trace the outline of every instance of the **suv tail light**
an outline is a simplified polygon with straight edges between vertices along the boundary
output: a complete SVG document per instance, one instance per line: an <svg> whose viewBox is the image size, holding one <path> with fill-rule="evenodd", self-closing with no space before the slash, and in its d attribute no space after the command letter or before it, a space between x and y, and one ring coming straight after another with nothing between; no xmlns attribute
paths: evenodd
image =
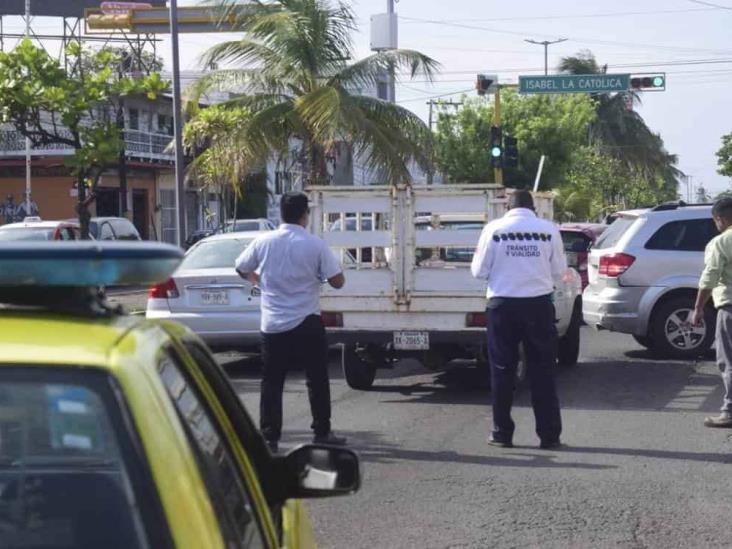
<svg viewBox="0 0 732 549"><path fill-rule="evenodd" d="M342 313L334 312L321 312L321 318L322 322L325 327L343 327L343 317Z"/></svg>
<svg viewBox="0 0 732 549"><path fill-rule="evenodd" d="M151 287L148 296L152 299L171 299L178 298L180 294L173 278L172 278L165 282Z"/></svg>
<svg viewBox="0 0 732 549"><path fill-rule="evenodd" d="M605 255L600 257L599 266L599 274L609 277L618 277L628 270L635 260L635 257L624 253L616 253L614 254Z"/></svg>
<svg viewBox="0 0 732 549"><path fill-rule="evenodd" d="M480 312L478 313L468 313L466 316L466 326L475 328L476 327L486 327L486 316L485 312Z"/></svg>

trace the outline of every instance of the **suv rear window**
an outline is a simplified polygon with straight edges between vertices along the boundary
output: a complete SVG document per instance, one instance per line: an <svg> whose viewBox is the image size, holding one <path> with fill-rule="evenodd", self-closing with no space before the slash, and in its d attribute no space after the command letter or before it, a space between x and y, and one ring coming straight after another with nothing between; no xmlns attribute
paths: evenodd
<svg viewBox="0 0 732 549"><path fill-rule="evenodd" d="M639 219L635 217L618 217L602 234L597 240L592 248L597 249L604 249L614 247L631 226Z"/></svg>
<svg viewBox="0 0 732 549"><path fill-rule="evenodd" d="M660 228L656 232L648 241L645 246L646 249L655 250L666 250L703 252L708 242L718 234L716 227L712 219L696 219L692 220L675 221L667 223Z"/></svg>

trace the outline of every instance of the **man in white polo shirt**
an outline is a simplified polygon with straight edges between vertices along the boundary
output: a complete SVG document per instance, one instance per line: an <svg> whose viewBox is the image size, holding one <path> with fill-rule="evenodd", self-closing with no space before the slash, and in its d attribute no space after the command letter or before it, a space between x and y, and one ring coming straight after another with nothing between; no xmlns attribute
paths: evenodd
<svg viewBox="0 0 732 549"><path fill-rule="evenodd" d="M532 195L527 191L519 190L512 194L509 201L509 211L505 216L486 225L481 235L471 267L473 276L488 281L486 319L488 343L488 355L491 366L493 428L489 444L511 448L515 425L511 417L511 411L520 344L524 347L537 431L541 448L550 449L560 446L561 423L560 410L554 379L557 343L557 334L553 301L554 281L563 275L567 267L560 232L553 223L539 218L535 215Z"/></svg>
<svg viewBox="0 0 732 549"><path fill-rule="evenodd" d="M298 363L304 366L313 421L314 442L341 445L346 444L346 439L333 434L330 423L331 409L326 334L320 315L320 287L325 282L338 289L344 285L345 279L340 264L323 240L307 232L309 217L308 197L302 193L287 193L281 199L281 214L283 223L278 229L256 239L236 260L236 269L239 275L262 288L261 317L263 371L260 399L260 428L271 450L277 452L282 426L282 396L287 369Z"/></svg>

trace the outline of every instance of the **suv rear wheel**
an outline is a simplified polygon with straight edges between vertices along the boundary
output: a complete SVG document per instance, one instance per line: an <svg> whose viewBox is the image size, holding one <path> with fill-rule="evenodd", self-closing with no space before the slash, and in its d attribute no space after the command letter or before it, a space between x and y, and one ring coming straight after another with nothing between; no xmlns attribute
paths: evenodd
<svg viewBox="0 0 732 549"><path fill-rule="evenodd" d="M660 355L681 358L694 358L704 354L711 348L714 337L715 312L710 308L706 309L703 325L696 327L690 325L694 304L693 299L680 297L668 300L660 304L653 316L649 332L653 351Z"/></svg>

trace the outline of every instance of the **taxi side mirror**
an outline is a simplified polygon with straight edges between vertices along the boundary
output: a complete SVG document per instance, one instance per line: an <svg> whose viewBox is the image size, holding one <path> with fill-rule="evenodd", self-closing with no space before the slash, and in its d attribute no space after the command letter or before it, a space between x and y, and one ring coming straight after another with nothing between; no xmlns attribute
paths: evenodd
<svg viewBox="0 0 732 549"><path fill-rule="evenodd" d="M344 448L317 444L297 447L284 457L284 462L287 478L287 498L316 498L352 494L359 489L361 481L359 459L354 451Z"/></svg>

